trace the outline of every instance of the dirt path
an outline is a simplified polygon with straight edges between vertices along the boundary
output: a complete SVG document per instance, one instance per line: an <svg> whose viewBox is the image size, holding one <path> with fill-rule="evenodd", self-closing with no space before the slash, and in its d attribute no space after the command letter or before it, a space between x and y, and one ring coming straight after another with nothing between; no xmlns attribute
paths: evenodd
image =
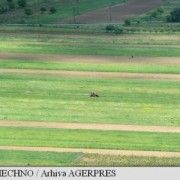
<svg viewBox="0 0 180 180"><path fill-rule="evenodd" d="M27 147L9 146L0 146L0 150L6 150L23 151L31 151L48 152L79 152L91 154L111 155L127 156L131 156L148 157L162 157L166 158L177 157L179 158L180 156L180 152L169 152L151 151L143 151L125 150L119 150L101 149L91 149L73 148L64 148L46 147Z"/></svg>
<svg viewBox="0 0 180 180"><path fill-rule="evenodd" d="M40 75L48 75L53 76L70 77L74 77L93 78L117 78L141 79L145 79L154 80L152 79L159 80L172 80L179 81L180 79L180 74L164 74L146 73L134 73L108 72L94 72L76 71L66 71L60 70L62 71L54 70L42 70L24 69L0 69L0 74L5 74L3 73L12 74L21 74Z"/></svg>
<svg viewBox="0 0 180 180"><path fill-rule="evenodd" d="M0 120L0 127L24 127L43 128L47 128L66 129L77 129L92 130L111 131L111 130L116 131L128 131L147 132L157 132L176 133L180 133L180 127L172 127L154 126L148 126L132 125L128 125L110 124L98 124L76 123L66 123L50 122L46 122L28 121L16 121L4 120Z"/></svg>
<svg viewBox="0 0 180 180"><path fill-rule="evenodd" d="M109 7L104 8L95 10L76 17L76 22L81 23L85 23L83 24L90 23L100 23L115 22L119 22L124 21L124 20L135 16L140 15L157 7L163 4L163 0L148 0L150 1L144 0L129 0L127 3L119 4L112 6L111 11L111 17L110 19ZM64 23L74 23L74 18L68 18L62 21Z"/></svg>
<svg viewBox="0 0 180 180"><path fill-rule="evenodd" d="M77 55L73 56L69 55L52 55L48 54L46 55L40 54L20 53L0 53L0 59L23 60L34 60L47 61L70 62L89 63L94 63L99 64L99 63L103 64L104 63L111 64L115 63L115 64L119 63L138 64L140 63L145 64L157 64L176 65L180 65L180 58L178 57L134 57L133 59L129 57L117 56L103 56L93 55L95 56L87 55Z"/></svg>

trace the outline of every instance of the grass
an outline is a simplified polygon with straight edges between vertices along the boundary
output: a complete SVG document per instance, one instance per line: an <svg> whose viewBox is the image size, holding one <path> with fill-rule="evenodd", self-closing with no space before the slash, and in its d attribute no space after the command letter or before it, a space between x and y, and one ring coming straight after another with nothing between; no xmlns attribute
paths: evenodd
<svg viewBox="0 0 180 180"><path fill-rule="evenodd" d="M104 155L90 154L86 154L79 160L81 161L76 162L76 166L84 166L88 167L91 166L116 167L179 167L180 165L180 158L165 158L147 157L139 157L133 156L129 157L123 156L110 156Z"/></svg>
<svg viewBox="0 0 180 180"><path fill-rule="evenodd" d="M0 68L6 68L11 69L9 68L22 69L30 69L51 70L58 70L79 71L84 71L105 72L121 72L142 73L160 73L179 74L180 72L180 66L178 65L173 65L173 59L172 61L172 65L166 64L159 64L155 63L149 64L148 60L147 59L147 63L133 63L133 60L129 60L129 62L125 63L115 63L101 64L95 63L69 62L46 61L32 60L6 60L0 59Z"/></svg>
<svg viewBox="0 0 180 180"><path fill-rule="evenodd" d="M180 126L179 121L180 114L179 110L180 104L180 95L179 93L180 83L171 81L136 80L100 79L77 78L45 77L29 75L1 75L0 76L1 81L0 98L0 119L25 120L54 121L76 122L93 123L91 122L106 123L133 124L154 125ZM101 97L97 99L91 99L88 94L92 91L96 91Z"/></svg>
<svg viewBox="0 0 180 180"><path fill-rule="evenodd" d="M180 166L180 158L165 158L145 157L139 157L131 156L133 157L119 156L114 156L94 154L71 153L66 153L44 152L22 151L14 151L6 150L8 151L0 150L0 165L3 166L77 166L86 166L84 167L94 166L109 167L107 166L114 167L146 167L144 166L153 167L169 167Z"/></svg>
<svg viewBox="0 0 180 180"><path fill-rule="evenodd" d="M0 73L0 119L3 120L45 121L93 123L108 123L146 125L173 126L180 126L180 82L164 80L112 79L77 78L73 77L72 78L49 76L5 74ZM70 29L63 27L59 28L43 27L15 27L0 27L0 52L5 53L10 52L40 54L87 55L121 56L174 57L180 57L180 35L175 33L164 33L159 30L157 34L141 32L137 34L125 34L116 36L104 33L104 27L93 27L94 33L86 27L81 28L73 27ZM24 128L0 127L0 146L20 146L86 148L115 149L154 151L165 151L180 152L180 133L161 133L139 132L107 131L33 128ZM179 158L156 158L108 156L76 153L29 152L21 151L0 151L0 164L5 165L25 165L70 166L70 165L101 166L179 166L180 162ZM87 71L122 72L168 73L179 73L179 66L167 65L144 64L140 67L139 65L123 64L119 65L115 64L101 65L93 64L61 62L13 60L6 60L0 59L0 68L49 69ZM58 9L57 14L51 15L46 13L42 15L38 13L27 19L26 20L17 14L20 18L12 18L11 14L7 14L6 19L1 15L0 18L10 23L23 21L35 23L43 23L54 22L64 17L71 15L72 8L69 9L62 6L62 9ZM106 1L86 1L83 2L92 2L91 8L96 8ZM89 93L95 91L101 96L98 98L90 98ZM81 12L87 11L90 6L87 4L81 8ZM140 31L148 27L143 25L140 29ZM122 27L127 30L129 27Z"/></svg>
<svg viewBox="0 0 180 180"><path fill-rule="evenodd" d="M72 130L37 128L26 128L0 127L0 145L5 146L23 146L44 147L48 147L81 148L86 148L109 149L134 150L155 151L163 151L180 152L180 133L157 133L139 132L107 131L83 130Z"/></svg>
<svg viewBox="0 0 180 180"><path fill-rule="evenodd" d="M120 36L108 35L98 35L100 36L90 35L65 34L61 35L45 34L34 35L30 33L28 34L24 33L15 35L10 33L5 34L3 33L0 37L1 44L0 45L0 52L6 52L29 53L52 54L77 55L96 55L129 56L133 55L135 56L170 57L179 57L180 55L179 47L180 47L179 41L180 37L178 34L168 35L149 35L151 34L145 36L141 34L137 35L124 35Z"/></svg>
<svg viewBox="0 0 180 180"><path fill-rule="evenodd" d="M42 152L24 151L20 151L0 150L0 165L3 166L69 166L73 164L79 159L81 158L83 154L81 153L64 153L46 152Z"/></svg>
<svg viewBox="0 0 180 180"><path fill-rule="evenodd" d="M180 84L178 81L163 81L127 79L122 80L116 79L106 79L80 78L70 78L28 75L5 75L1 74L0 77L1 81L0 96L0 119L51 121L71 122L92 123L107 123L130 124L151 125L174 126L180 126L179 122L180 114L179 110L180 104L180 96L179 92ZM96 91L100 96L100 98L94 99L89 97L90 91Z"/></svg>

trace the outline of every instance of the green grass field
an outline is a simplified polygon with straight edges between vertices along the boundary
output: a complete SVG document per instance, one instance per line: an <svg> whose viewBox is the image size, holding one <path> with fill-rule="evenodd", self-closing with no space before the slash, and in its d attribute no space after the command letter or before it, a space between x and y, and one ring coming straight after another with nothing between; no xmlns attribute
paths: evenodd
<svg viewBox="0 0 180 180"><path fill-rule="evenodd" d="M26 75L5 75L1 74L0 105L1 108L0 119L52 121L66 122L101 123L135 124L146 125L180 126L179 122L180 114L179 110L180 104L180 81L139 80L135 79L106 79L80 78L73 78ZM97 99L91 99L89 95L91 91L97 91L101 97Z"/></svg>
<svg viewBox="0 0 180 180"><path fill-rule="evenodd" d="M134 56L170 57L179 57L180 55L179 46L180 48L180 35L176 34L167 35L163 35L159 34L142 36L142 34L136 35L125 35L121 36L107 35L98 35L100 36L92 35L88 35L66 34L68 35L39 34L39 36L36 34L32 34L29 32L28 34L24 33L14 35L13 33L1 34L0 39L1 42L0 47L0 52L15 52L20 53L53 54L76 55L97 55L120 56Z"/></svg>
<svg viewBox="0 0 180 180"><path fill-rule="evenodd" d="M2 151L1 149L0 154L0 165L5 166L59 166L85 166L89 167L90 166L123 166L121 167L130 166L136 166L134 167L141 166L164 166L162 167L171 166L180 166L180 158L155 158L139 157L113 156L101 155L93 154L71 153L56 153L48 152L16 151ZM8 163L7 161L8 158Z"/></svg>
<svg viewBox="0 0 180 180"><path fill-rule="evenodd" d="M83 153L61 153L45 152L21 151L6 151L0 150L0 166L69 166L74 164L74 162L75 162L81 158L82 154Z"/></svg>
<svg viewBox="0 0 180 180"><path fill-rule="evenodd" d="M180 152L180 143L179 145L180 137L180 133L156 133L140 132L106 131L84 130L71 130L38 128L16 128L10 127L6 128L0 127L0 146L22 146L45 147L53 147L76 148L85 148L106 149L110 149L133 150L156 151L163 151Z"/></svg>
<svg viewBox="0 0 180 180"><path fill-rule="evenodd" d="M173 60L172 59L172 64L165 64L149 63L147 59L147 63L133 63L134 60L130 59L129 62L125 63L113 63L103 64L93 63L73 62L61 61L63 62L54 61L26 60L15 60L5 59L7 60L0 59L0 68L4 68L11 69L11 68L16 69L24 69L55 70L59 70L76 71L80 71L101 72L121 72L142 73L155 73L176 74L180 74L180 65L176 64L173 64Z"/></svg>
<svg viewBox="0 0 180 180"><path fill-rule="evenodd" d="M150 31L117 35L106 33L100 26L92 33L94 26L86 31L86 27L73 30L67 27L33 27L1 26L0 29L0 68L0 117L1 123L10 120L19 122L26 121L52 122L81 123L107 123L127 125L138 125L176 127L180 127L180 81L175 78L170 80L164 79L112 78L98 78L83 76L79 77L42 74L25 73L26 70L46 70L47 73L53 70L63 71L98 72L108 73L113 72L144 73L148 76L152 73L163 74L169 76L175 74L179 78L180 70L180 66L178 59L180 56L180 33L164 32L150 33ZM41 147L72 148L109 149L147 151L173 152L180 153L180 133L169 133L145 132L86 130L71 130L66 128L62 129L15 127L4 127L0 126L0 146ZM76 153L65 153L43 152L0 150L0 165L13 165L26 166L30 165L39 166L133 166L180 166L180 158L131 157ZM91 55L88 57L96 57L111 58L115 56L125 56L128 62L112 62L105 63L97 62L84 62L78 59L82 55ZM55 21L57 17L50 16L46 13L39 18L43 22ZM92 8L96 8L104 6L110 2L109 0L100 2L92 1ZM48 55L62 55L60 61L57 59L47 59ZM76 61L63 60L63 56L67 58L67 55L76 56ZM90 92L97 92L100 98L90 98ZM84 6L81 10L86 12L90 1L86 0ZM64 17L69 15L70 11L64 8ZM10 73L7 69L16 69L19 73ZM38 14L31 19L32 23L40 15ZM142 63L136 63L141 57ZM166 56L167 64L162 58ZM22 20L20 16L20 19L15 19L14 22ZM159 62L153 63L153 58ZM47 58L43 60L42 55ZM21 57L27 54L26 58ZM85 31L81 35L81 30ZM147 63L143 60L147 58ZM30 22L29 18L26 22ZM145 24L144 28L148 28ZM134 56L133 60L130 58ZM152 61L148 60L149 57Z"/></svg>

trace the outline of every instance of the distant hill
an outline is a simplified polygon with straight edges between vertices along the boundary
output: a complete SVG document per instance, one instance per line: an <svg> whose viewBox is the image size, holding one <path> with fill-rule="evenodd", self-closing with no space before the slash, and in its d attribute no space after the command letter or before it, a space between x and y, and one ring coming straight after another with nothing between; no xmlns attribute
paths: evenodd
<svg viewBox="0 0 180 180"><path fill-rule="evenodd" d="M180 0L123 0L0 0L0 24L46 24L69 23L105 23L114 22L118 23L130 18L142 22L161 21L166 21L166 18L174 8L180 6ZM157 9L160 7L162 9Z"/></svg>
<svg viewBox="0 0 180 180"><path fill-rule="evenodd" d="M37 0L1 0L0 3L0 23L15 23L19 24L28 23L47 23L49 24L59 22L63 19L66 18L71 17L91 11L100 8L108 6L112 3L112 0ZM125 2L128 0L113 0L113 4L116 4ZM26 1L25 4L27 4L23 7L19 5L21 3L18 1Z"/></svg>
<svg viewBox="0 0 180 180"><path fill-rule="evenodd" d="M108 7L99 9L86 13L82 15L77 16L75 20L78 22L83 23L94 23L111 22L118 23L116 22L121 22L125 20L142 14L147 12L164 4L164 0L148 0L150 1L144 0L130 0L125 3L118 4L112 5ZM73 18L72 18L68 20L63 21L72 23L73 22Z"/></svg>

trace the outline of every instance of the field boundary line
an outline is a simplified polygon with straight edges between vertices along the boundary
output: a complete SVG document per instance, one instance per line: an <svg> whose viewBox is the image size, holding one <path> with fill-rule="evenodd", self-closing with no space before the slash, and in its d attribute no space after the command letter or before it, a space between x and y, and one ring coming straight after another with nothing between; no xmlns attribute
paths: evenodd
<svg viewBox="0 0 180 180"><path fill-rule="evenodd" d="M74 62L85 63L92 64L90 63L101 64L119 64L123 63L128 64L138 64L140 63L145 64L174 65L180 65L180 58L178 57L137 57L133 57L133 60L131 56L114 56L94 55L73 55L75 56L69 55L64 55L58 54L60 55L48 54L39 54L19 53L4 53L0 52L0 59L7 60L20 60L35 61L64 62Z"/></svg>
<svg viewBox="0 0 180 180"><path fill-rule="evenodd" d="M4 150L23 151L29 151L48 152L57 152L62 153L67 152L72 153L80 153L78 152L90 154L111 155L128 156L151 157L160 157L169 158L176 157L180 157L180 152L172 152L150 151L146 151L128 150L120 150L102 149L94 149L76 148L65 148L47 147L33 147L15 146L0 146L0 150Z"/></svg>
<svg viewBox="0 0 180 180"><path fill-rule="evenodd" d="M72 129L91 130L111 131L126 131L145 132L152 132L171 133L180 133L180 127L176 127L156 126L152 126L132 125L128 125L112 124L108 124L88 123L71 123L55 122L51 122L31 121L20 121L4 120L0 120L0 127L22 127L39 128L43 128L62 129Z"/></svg>
<svg viewBox="0 0 180 180"><path fill-rule="evenodd" d="M70 77L75 77L94 78L121 78L140 79L147 79L154 80L152 79L159 80L180 80L180 74L166 74L148 73L135 73L117 72L98 72L80 71L73 71L55 70L42 70L24 69L0 69L0 74L8 73L17 74L21 74L40 75L49 75L53 76Z"/></svg>

